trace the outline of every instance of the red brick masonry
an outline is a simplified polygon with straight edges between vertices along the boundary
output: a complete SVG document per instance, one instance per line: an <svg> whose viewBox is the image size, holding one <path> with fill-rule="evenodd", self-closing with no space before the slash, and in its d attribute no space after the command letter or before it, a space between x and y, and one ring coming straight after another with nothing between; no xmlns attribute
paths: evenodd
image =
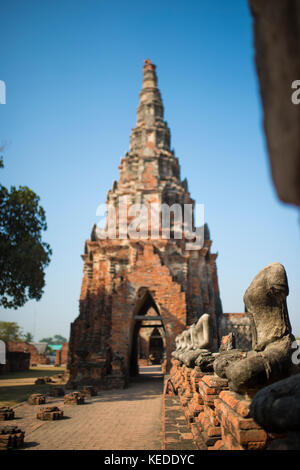
<svg viewBox="0 0 300 470"><path fill-rule="evenodd" d="M283 436L269 434L256 423L249 415L251 399L233 392L228 389L227 379L222 379L213 374L203 374L197 367L190 369L173 359L170 374L170 384L167 390L172 390L178 395L181 405L181 409L185 416L197 448L201 450L262 450L267 449L271 441Z"/></svg>

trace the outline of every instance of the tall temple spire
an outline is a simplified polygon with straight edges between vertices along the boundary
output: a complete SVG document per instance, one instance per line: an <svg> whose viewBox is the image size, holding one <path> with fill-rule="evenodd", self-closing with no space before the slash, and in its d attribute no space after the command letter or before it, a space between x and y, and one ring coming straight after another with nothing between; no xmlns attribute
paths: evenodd
<svg viewBox="0 0 300 470"><path fill-rule="evenodd" d="M144 74L143 85L143 89L146 88L157 88L157 84L156 67L148 58L144 62L144 66L143 70Z"/></svg>
<svg viewBox="0 0 300 470"><path fill-rule="evenodd" d="M129 152L121 160L119 168L120 174L119 181L114 183L112 190L108 192L107 202L116 206L121 198L125 196L129 205L140 203L146 204L157 203L161 204L165 203L171 205L175 203L180 205L189 204L195 205L191 198L185 181L181 181L180 174L180 167L178 159L170 149L170 131L167 124L164 120L164 110L161 95L157 85L156 66L148 59L144 61L142 88L139 94L139 103L137 109L137 123L131 132Z"/></svg>
<svg viewBox="0 0 300 470"><path fill-rule="evenodd" d="M164 110L160 92L157 86L156 66L148 59L144 62L142 90L139 95L140 100L137 110L137 123L136 128L132 129L130 151L139 150L143 147L161 149L170 152L170 132L166 123L163 119L164 114Z"/></svg>

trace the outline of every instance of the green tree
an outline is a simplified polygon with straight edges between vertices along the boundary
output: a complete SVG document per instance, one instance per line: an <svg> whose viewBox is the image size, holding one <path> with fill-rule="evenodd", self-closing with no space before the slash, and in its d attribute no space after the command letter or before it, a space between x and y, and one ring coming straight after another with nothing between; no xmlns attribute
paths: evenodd
<svg viewBox="0 0 300 470"><path fill-rule="evenodd" d="M57 334L52 337L49 337L41 339L40 342L44 342L47 343L46 353L50 353L54 351L50 348L49 349L49 344L63 344L68 341L67 340L66 338L58 334Z"/></svg>
<svg viewBox="0 0 300 470"><path fill-rule="evenodd" d="M33 335L29 332L28 332L23 336L22 340L23 338L23 341L29 343L33 341Z"/></svg>
<svg viewBox="0 0 300 470"><path fill-rule="evenodd" d="M49 264L52 252L50 246L41 240L41 232L47 229L45 211L39 204L40 198L29 188L21 185L17 190L14 186L9 190L0 184L0 306L7 308L17 308L22 306L30 299L40 300L45 282L44 268ZM4 164L0 158L0 166Z"/></svg>
<svg viewBox="0 0 300 470"><path fill-rule="evenodd" d="M6 322L0 321L0 340L7 341L21 340L22 332L22 330L20 326L15 322Z"/></svg>
<svg viewBox="0 0 300 470"><path fill-rule="evenodd" d="M53 341L51 337L47 337L49 338L44 338L39 341L42 342L49 344L52 344L52 340Z"/></svg>
<svg viewBox="0 0 300 470"><path fill-rule="evenodd" d="M53 338L53 344L65 344L63 343L67 342L67 339L66 338L60 335L56 334Z"/></svg>
<svg viewBox="0 0 300 470"><path fill-rule="evenodd" d="M68 341L67 340L66 338L58 334L57 334L52 337L49 337L41 339L40 342L46 342L48 344L63 344Z"/></svg>
<svg viewBox="0 0 300 470"><path fill-rule="evenodd" d="M51 348L49 348L49 344L53 344L53 338L51 337L46 337L48 338L44 338L40 340L40 342L47 343L47 347L46 348L45 353L48 354L52 352Z"/></svg>

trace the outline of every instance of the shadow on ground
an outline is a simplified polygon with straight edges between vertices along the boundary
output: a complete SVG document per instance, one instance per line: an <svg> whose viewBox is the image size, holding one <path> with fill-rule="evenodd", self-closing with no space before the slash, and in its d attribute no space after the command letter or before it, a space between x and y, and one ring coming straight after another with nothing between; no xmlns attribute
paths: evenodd
<svg viewBox="0 0 300 470"><path fill-rule="evenodd" d="M93 402L126 401L144 400L156 398L158 396L162 395L163 391L163 375L160 366L155 367L148 367L140 368L140 373L135 377L131 378L128 387L122 390L118 389L106 390L100 391L98 396L93 398ZM146 390L142 393L144 388Z"/></svg>

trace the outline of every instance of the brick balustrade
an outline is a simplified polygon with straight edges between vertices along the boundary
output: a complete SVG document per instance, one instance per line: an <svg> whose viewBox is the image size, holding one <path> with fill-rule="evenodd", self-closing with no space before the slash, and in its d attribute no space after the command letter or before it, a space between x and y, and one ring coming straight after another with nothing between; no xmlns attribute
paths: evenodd
<svg viewBox="0 0 300 470"><path fill-rule="evenodd" d="M269 434L256 423L250 416L249 412L251 399L228 390L228 381L213 374L203 374L197 366L192 370L173 358L170 372L170 380L174 391L178 395L182 413L185 417L197 448L201 450L262 450L267 449L271 441L283 436Z"/></svg>

